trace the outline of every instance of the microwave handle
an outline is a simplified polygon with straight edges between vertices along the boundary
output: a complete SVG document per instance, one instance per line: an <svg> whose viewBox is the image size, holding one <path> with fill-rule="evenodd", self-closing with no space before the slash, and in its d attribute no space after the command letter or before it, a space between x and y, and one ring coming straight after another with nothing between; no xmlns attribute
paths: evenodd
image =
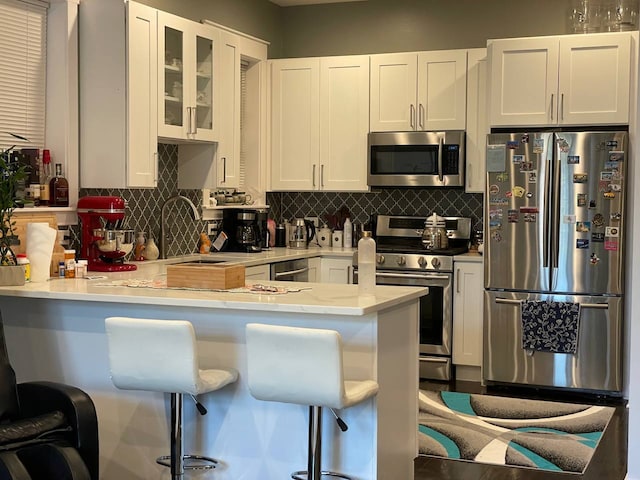
<svg viewBox="0 0 640 480"><path fill-rule="evenodd" d="M440 137L439 135L438 157L438 175L440 182L443 182L443 164L442 166L443 157L442 159L443 153L443 147L444 137L442 134Z"/></svg>

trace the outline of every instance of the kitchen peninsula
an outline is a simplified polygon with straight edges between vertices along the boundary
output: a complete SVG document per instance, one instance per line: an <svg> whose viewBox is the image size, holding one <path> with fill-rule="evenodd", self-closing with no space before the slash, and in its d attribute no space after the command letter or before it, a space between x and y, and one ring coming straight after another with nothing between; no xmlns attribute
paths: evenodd
<svg viewBox="0 0 640 480"><path fill-rule="evenodd" d="M418 323L418 299L427 293L425 288L377 286L375 297L358 297L356 285L280 282L268 282L303 291L276 295L129 287L118 283L163 279L167 263L150 261L133 272L106 274L104 279L52 279L47 282L0 288L2 311L10 358L19 381L48 380L73 384L88 392L96 404L99 422L101 479L107 480L155 478L168 473L154 463L157 456L168 453L169 439L168 395L146 392L117 390L110 382L104 319L108 316L190 320L193 324L198 338L202 367L234 367L240 372L239 382L201 398L209 413L201 418L188 401L185 405L185 451L212 456L222 461L214 476L220 479L246 479L287 478L290 472L306 467L307 407L258 401L251 397L246 384L244 325L251 322L336 329L343 335L346 378L375 378L381 387L377 397L342 412L350 430L341 433L331 415L324 415L323 468L340 471L362 479L413 479L413 460L417 453ZM167 357L180 354L168 351Z"/></svg>

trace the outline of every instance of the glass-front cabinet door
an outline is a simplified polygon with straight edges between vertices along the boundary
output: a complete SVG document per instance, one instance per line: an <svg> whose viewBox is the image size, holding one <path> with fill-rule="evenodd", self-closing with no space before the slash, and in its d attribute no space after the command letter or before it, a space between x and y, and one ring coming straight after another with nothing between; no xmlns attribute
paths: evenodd
<svg viewBox="0 0 640 480"><path fill-rule="evenodd" d="M165 54L160 56L160 70L159 127L159 137L168 139L216 141L214 106L214 48L216 31L206 26L163 12L159 12L158 24L159 38L159 50Z"/></svg>

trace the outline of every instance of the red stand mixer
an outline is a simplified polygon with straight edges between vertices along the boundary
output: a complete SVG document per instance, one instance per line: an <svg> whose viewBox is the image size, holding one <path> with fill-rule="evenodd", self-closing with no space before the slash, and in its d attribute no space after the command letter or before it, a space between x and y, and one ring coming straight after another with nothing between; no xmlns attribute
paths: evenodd
<svg viewBox="0 0 640 480"><path fill-rule="evenodd" d="M79 258L88 260L88 271L113 272L131 271L137 269L136 265L125 263L123 258L133 249L134 237L134 230L119 229L125 217L126 202L123 198L116 196L88 196L78 199L77 210L82 226L81 235L81 249Z"/></svg>

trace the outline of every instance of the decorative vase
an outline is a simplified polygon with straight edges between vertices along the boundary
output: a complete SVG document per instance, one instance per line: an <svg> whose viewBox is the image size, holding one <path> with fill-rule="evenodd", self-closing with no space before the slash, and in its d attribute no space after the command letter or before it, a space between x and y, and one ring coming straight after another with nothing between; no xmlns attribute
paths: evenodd
<svg viewBox="0 0 640 480"><path fill-rule="evenodd" d="M143 252L143 256L145 260L154 260L158 259L159 255L159 250L153 238L154 237L149 236L144 248Z"/></svg>

